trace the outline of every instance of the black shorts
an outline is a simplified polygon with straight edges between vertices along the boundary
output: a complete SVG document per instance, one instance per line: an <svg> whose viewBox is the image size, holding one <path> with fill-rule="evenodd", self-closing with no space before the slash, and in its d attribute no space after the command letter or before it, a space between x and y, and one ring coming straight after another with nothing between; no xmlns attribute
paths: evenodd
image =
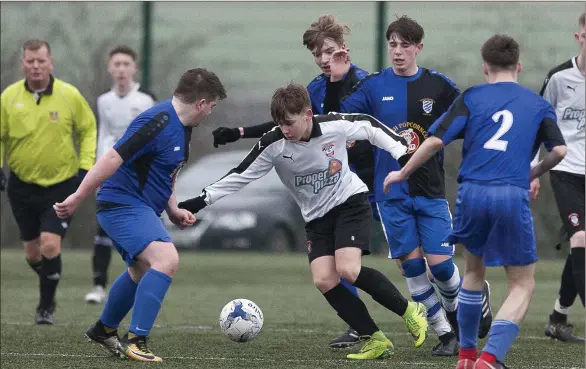
<svg viewBox="0 0 586 369"><path fill-rule="evenodd" d="M307 223L305 227L307 240L309 262L311 263L316 258L328 255L334 255L336 250L345 247L355 247L361 249L363 255L370 254L370 245L372 214L372 209L365 192L350 197L342 204L335 207L322 217L314 219Z"/></svg>
<svg viewBox="0 0 586 369"><path fill-rule="evenodd" d="M113 242L112 240L105 231L98 223L96 233L94 237L94 245L100 246L104 246L113 247Z"/></svg>
<svg viewBox="0 0 586 369"><path fill-rule="evenodd" d="M561 171L550 171L550 178L552 187L560 215L567 234L567 239L571 238L576 232L585 230L584 222L585 204L585 176Z"/></svg>
<svg viewBox="0 0 586 369"><path fill-rule="evenodd" d="M44 187L34 184L24 182L17 177L14 173L10 173L7 189L7 193L14 217L19 228L21 241L30 241L39 237L42 232L46 232L64 236L72 218L64 219L60 219L53 208L54 203L63 201L71 194L75 192L80 182L77 176L48 187Z"/></svg>

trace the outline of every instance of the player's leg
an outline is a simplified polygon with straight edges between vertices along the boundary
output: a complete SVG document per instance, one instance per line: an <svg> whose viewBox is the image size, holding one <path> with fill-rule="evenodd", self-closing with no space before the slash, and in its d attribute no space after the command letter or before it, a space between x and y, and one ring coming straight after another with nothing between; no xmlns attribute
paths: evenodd
<svg viewBox="0 0 586 369"><path fill-rule="evenodd" d="M574 277L572 271L572 256L570 253L567 258L562 272L561 281L558 297L555 302L554 309L549 317L549 321L545 329L545 335L552 338L557 339L563 342L567 342L584 343L584 338L574 335L572 324L568 324L567 316L578 294L575 286Z"/></svg>
<svg viewBox="0 0 586 369"><path fill-rule="evenodd" d="M153 354L147 347L147 340L155 321L178 266L179 258L176 248L171 242L166 241L153 241L135 257L138 261L151 266L142 277L137 287L130 325L128 333L122 338L121 342L124 346L126 355L133 360L142 361L163 361L160 357Z"/></svg>
<svg viewBox="0 0 586 369"><path fill-rule="evenodd" d="M459 306L457 312L457 319L459 327L459 342L460 346L459 359L456 369L471 369L477 358L477 334L480 323L482 312L482 291L485 275L485 266L483 265L482 258L463 248L463 253L465 261L465 270L462 280L462 284L459 296Z"/></svg>
<svg viewBox="0 0 586 369"><path fill-rule="evenodd" d="M489 204L489 215L485 221L489 223L489 231L487 235L483 256L483 261L486 266L504 266L508 282L508 295L491 326L487 344L475 365L476 369L502 368L506 354L513 343L519 331L519 325L526 313L531 299L535 284L534 277L535 264L537 260L537 255L532 216L530 206L529 192L525 189L513 186L484 186L484 200Z"/></svg>
<svg viewBox="0 0 586 369"><path fill-rule="evenodd" d="M108 269L111 259L112 250L113 244L110 238L103 229L103 228L98 225L96 233L94 237L92 258L93 286L92 290L84 296L85 303L99 304L104 302L106 297L106 288L108 273Z"/></svg>
<svg viewBox="0 0 586 369"><path fill-rule="evenodd" d="M527 311L530 303L535 285L534 274L535 268L535 264L521 266L505 266L508 283L508 294L506 299L497 314L490 331L488 341L478 361L477 368L491 368L485 364L491 364L502 363L508 351L512 345L519 331L519 326Z"/></svg>
<svg viewBox="0 0 586 369"><path fill-rule="evenodd" d="M399 259L407 281L407 286L413 301L424 304L427 311L427 320L439 337L452 331L444 315L432 284L427 276L426 263L420 248L420 240L417 230L417 222L414 215L414 201L412 197L402 200L391 200L377 203L378 209L386 238L389 246L389 258Z"/></svg>
<svg viewBox="0 0 586 369"><path fill-rule="evenodd" d="M355 354L348 357L354 359L372 359L385 358L391 355L393 348L392 344L384 335L371 317L366 306L359 297L353 294L340 283L340 277L336 270L335 260L333 255L333 247L326 247L332 242L322 242L308 231L308 237L312 237L314 250L310 254L310 266L314 284L337 313L339 317L356 330L363 340L367 340L368 347L371 348L365 355Z"/></svg>
<svg viewBox="0 0 586 369"><path fill-rule="evenodd" d="M403 318L408 329L414 335L416 348L421 346L426 338L427 323L424 318L426 312L423 304L409 303L391 281L385 275L374 269L361 265L361 257L370 253L371 226L372 222L371 209L363 193L351 197L342 205L338 207L338 215L335 226L335 245L336 267L339 274L347 280L352 282L355 286L369 294L377 302Z"/></svg>

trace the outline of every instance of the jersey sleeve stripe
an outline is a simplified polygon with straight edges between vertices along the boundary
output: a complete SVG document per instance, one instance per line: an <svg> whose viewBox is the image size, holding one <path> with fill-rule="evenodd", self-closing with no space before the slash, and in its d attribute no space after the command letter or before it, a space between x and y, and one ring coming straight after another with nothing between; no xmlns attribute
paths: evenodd
<svg viewBox="0 0 586 369"><path fill-rule="evenodd" d="M129 138L116 149L124 161L128 160L141 149L148 144L162 131L168 126L170 119L169 114L165 112L161 112L155 116L149 121L141 127Z"/></svg>
<svg viewBox="0 0 586 369"><path fill-rule="evenodd" d="M467 106L464 101L464 93L456 99L452 105L448 110L444 118L439 125L434 133L435 137L442 139L445 134L448 130L451 124L455 121L457 117L465 117L469 116L469 110Z"/></svg>

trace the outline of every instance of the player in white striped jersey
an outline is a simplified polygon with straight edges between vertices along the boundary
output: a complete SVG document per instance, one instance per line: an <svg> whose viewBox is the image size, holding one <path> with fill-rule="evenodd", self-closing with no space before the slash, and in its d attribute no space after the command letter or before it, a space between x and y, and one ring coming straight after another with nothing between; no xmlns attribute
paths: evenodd
<svg viewBox="0 0 586 369"><path fill-rule="evenodd" d="M559 127L567 144L568 150L565 159L550 171L550 180L566 235L570 243L571 252L568 256L563 270L559 294L545 331L545 335L565 342L584 343L584 338L575 336L572 325L567 323L567 315L578 294L584 305L585 233L584 220L585 206L585 84L586 46L585 13L579 17L579 30L574 36L580 46L580 54L552 69L545 80L541 93L543 97L551 103L555 110Z"/></svg>
<svg viewBox="0 0 586 369"><path fill-rule="evenodd" d="M389 129L372 117L366 115L348 114L313 115L309 95L304 86L293 84L276 90L271 103L271 113L273 120L279 126L264 135L239 165L218 181L206 187L200 196L181 203L177 205L194 213L269 173L273 168L296 201L306 222L308 253L314 284L342 319L367 341L359 353L347 355L349 359L366 360L387 358L393 351L393 346L371 318L362 300L341 284L341 278L371 295L375 301L402 317L408 329L414 338L416 347L420 347L426 338L427 324L425 307L422 303L408 302L394 285L380 271L361 265L362 255L369 254L372 213L367 197L368 187L349 169L346 142L353 140L368 140L373 144L389 152L396 160L406 159L407 145L406 140Z"/></svg>
<svg viewBox="0 0 586 369"><path fill-rule="evenodd" d="M107 92L99 96L97 100L98 120L98 136L96 160L103 156L122 136L130 123L136 116L154 105L156 100L153 94L141 87L133 78L137 71L135 51L127 46L117 46L109 52L108 71L114 83L113 87ZM105 301L106 295L107 273L111 257L112 241L99 225L94 239L92 260L93 288L85 297L85 302L97 304Z"/></svg>

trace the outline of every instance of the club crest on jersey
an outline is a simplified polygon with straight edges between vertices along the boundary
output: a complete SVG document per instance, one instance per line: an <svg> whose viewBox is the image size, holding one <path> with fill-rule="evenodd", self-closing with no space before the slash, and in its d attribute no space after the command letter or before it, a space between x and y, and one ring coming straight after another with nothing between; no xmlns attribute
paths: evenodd
<svg viewBox="0 0 586 369"><path fill-rule="evenodd" d="M335 154L334 149L334 144L332 143L327 143L322 145L322 150L328 158L332 158L334 155Z"/></svg>
<svg viewBox="0 0 586 369"><path fill-rule="evenodd" d="M429 115L433 109L434 100L429 98L425 98L420 100L422 102L422 106L423 110L426 115Z"/></svg>
<svg viewBox="0 0 586 369"><path fill-rule="evenodd" d="M579 216L577 213L571 213L568 217L568 219L570 223L573 227L577 227L580 225L580 221Z"/></svg>
<svg viewBox="0 0 586 369"><path fill-rule="evenodd" d="M295 175L295 187L308 186L312 186L314 194L318 194L322 189L328 186L331 186L337 183L341 177L342 161L335 159L331 159L327 169L305 175Z"/></svg>
<svg viewBox="0 0 586 369"><path fill-rule="evenodd" d="M407 153L410 154L416 151L422 142L428 135L427 131L420 125L416 123L410 122L404 122L392 127L392 130L406 139L408 145L408 149Z"/></svg>
<svg viewBox="0 0 586 369"><path fill-rule="evenodd" d="M49 112L49 115L51 122L58 122L58 112Z"/></svg>

